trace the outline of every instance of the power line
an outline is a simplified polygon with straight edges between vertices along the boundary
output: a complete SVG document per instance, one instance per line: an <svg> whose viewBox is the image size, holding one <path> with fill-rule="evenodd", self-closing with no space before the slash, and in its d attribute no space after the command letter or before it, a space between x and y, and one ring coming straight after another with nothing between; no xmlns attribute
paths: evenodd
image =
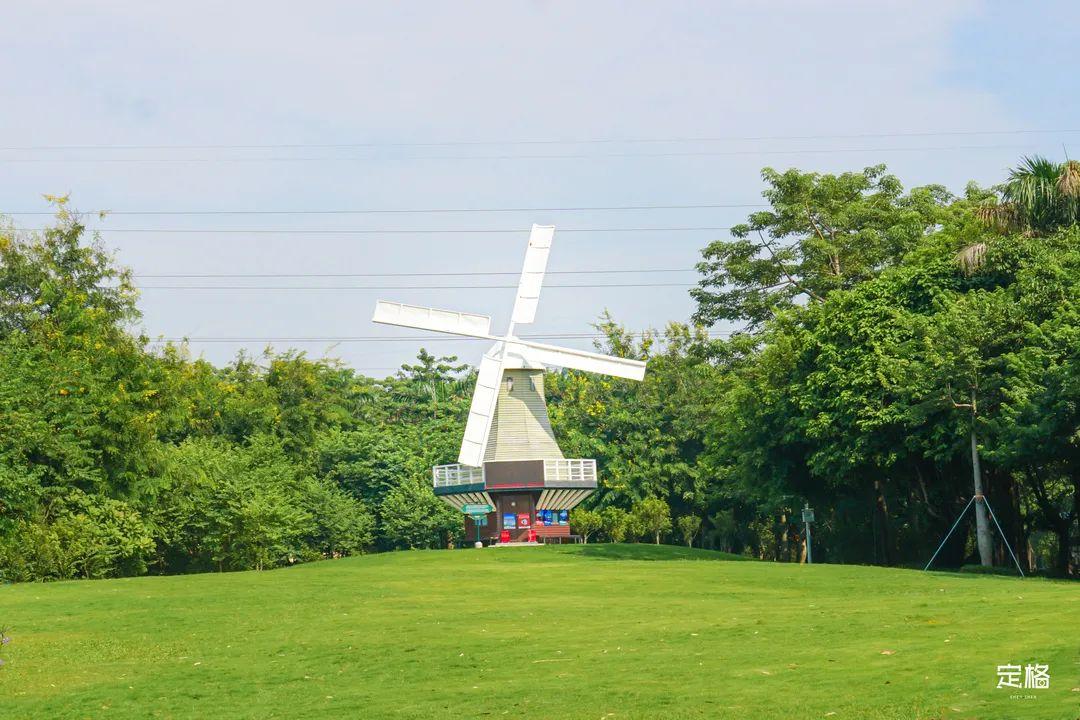
<svg viewBox="0 0 1080 720"><path fill-rule="evenodd" d="M393 337L370 335L372 336L326 336L268 337L264 336L232 337L217 336L197 337L179 337L163 338L150 341L157 344L187 342L210 343L296 342L302 343L349 342L473 342L476 338L458 337L449 337L440 335L403 336ZM606 340L606 335L595 333L551 333L520 335L520 339L545 340ZM711 339L733 336L734 331L709 331L705 336ZM644 337L646 332L631 332L626 334L633 337Z"/></svg>
<svg viewBox="0 0 1080 720"><path fill-rule="evenodd" d="M339 209L261 210L238 210L222 209L200 210L116 210L84 211L93 214L102 212L108 215L147 216L181 216L198 215L202 216L241 215L352 215L375 214L431 214L476 213L538 212L615 211L756 208L768 206L762 203L720 203L716 204L668 204L605 206L525 207L440 208ZM54 216L56 211L7 211L0 214L15 216Z"/></svg>
<svg viewBox="0 0 1080 720"><path fill-rule="evenodd" d="M773 150L681 151L646 153L591 153L483 155L441 155L381 156L377 155L328 157L296 156L171 158L167 157L149 158L5 158L4 163L138 164L270 163L348 162L367 161L418 161L439 160L462 161L513 160L549 160L639 158L742 156L854 153L927 152L983 150L1020 150L1031 149L1032 145L955 145L934 147L928 146L849 148L813 148Z"/></svg>
<svg viewBox="0 0 1080 720"><path fill-rule="evenodd" d="M404 229L390 228L368 229L324 229L240 228L86 228L92 232L113 233L238 234L318 234L337 235L366 234L370 235L389 234L528 234L529 228L501 229L489 229L485 228L473 229ZM611 228L571 228L559 229L559 233L639 232L684 232L707 231L727 231L732 228L726 226L693 226L689 227L633 227ZM30 232L39 232L51 229L42 227L21 229Z"/></svg>
<svg viewBox="0 0 1080 720"><path fill-rule="evenodd" d="M516 289L518 285L392 285L370 286L334 285L318 286L312 285L304 286L208 285L162 285L136 286L141 290L275 290L298 291L352 290L430 290L463 289L477 290L486 289ZM697 285L682 283L617 283L613 284L547 284L543 288L575 288L579 289L598 288L634 288L657 287L674 287L691 288Z"/></svg>
<svg viewBox="0 0 1080 720"><path fill-rule="evenodd" d="M160 274L135 274L135 278L152 278L156 279L175 278L205 279L222 278L351 278L372 277L423 277L446 276L519 276L521 271L462 271L458 272L411 272L349 273L186 273ZM646 269L627 269L602 269L547 271L545 275L615 274L662 273L697 272L696 268Z"/></svg>
<svg viewBox="0 0 1080 720"><path fill-rule="evenodd" d="M721 142L797 141L816 140L998 135L1074 134L1080 130L1006 129L1002 130L942 130L810 135L724 136L689 136L673 137L554 139L482 140L451 140L424 142L385 141L381 142L327 143L227 144L88 144L12 146L0 147L0 151L114 150L241 150L272 149L338 149L392 147L447 147L470 146L575 145L608 144L645 144Z"/></svg>

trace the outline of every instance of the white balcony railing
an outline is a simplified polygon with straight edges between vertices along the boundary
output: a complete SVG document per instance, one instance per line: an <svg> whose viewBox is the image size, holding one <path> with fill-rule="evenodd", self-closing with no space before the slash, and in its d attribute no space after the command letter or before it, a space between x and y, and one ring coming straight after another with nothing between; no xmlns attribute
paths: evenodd
<svg viewBox="0 0 1080 720"><path fill-rule="evenodd" d="M560 483L570 483L576 485L583 485L596 486L596 459L557 459L557 460L544 460L544 476L545 484Z"/></svg>
<svg viewBox="0 0 1080 720"><path fill-rule="evenodd" d="M447 464L433 467L433 484L435 488L461 485L484 484L483 468L459 464Z"/></svg>
<svg viewBox="0 0 1080 720"><path fill-rule="evenodd" d="M564 485L596 487L597 476L595 459L543 459L543 481L545 485ZM485 476L483 468L459 464L447 464L433 467L433 487L438 488L467 485L485 485Z"/></svg>

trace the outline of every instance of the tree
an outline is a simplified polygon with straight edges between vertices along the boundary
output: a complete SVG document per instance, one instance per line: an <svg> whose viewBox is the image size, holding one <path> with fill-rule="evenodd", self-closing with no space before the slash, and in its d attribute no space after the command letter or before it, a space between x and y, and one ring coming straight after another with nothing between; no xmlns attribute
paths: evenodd
<svg viewBox="0 0 1080 720"><path fill-rule="evenodd" d="M621 508L613 506L609 506L600 511L603 532L611 542L619 543L624 541L626 537L628 529L628 514Z"/></svg>
<svg viewBox="0 0 1080 720"><path fill-rule="evenodd" d="M703 277L691 294L698 304L695 321L710 326L721 320L743 320L756 329L781 309L801 301L820 302L831 292L874 277L885 268L893 265L939 222L950 194L940 185L917 188L905 195L897 177L886 174L884 165L839 175L804 173L794 169L781 173L766 167L761 175L769 187L762 193L772 208L751 214L747 222L731 228L732 240L718 240L705 247L698 268Z"/></svg>
<svg viewBox="0 0 1080 720"><path fill-rule="evenodd" d="M603 520L601 516L597 511L579 508L574 510L571 514L571 524L577 533L581 535L584 543L588 542L590 536L603 527Z"/></svg>
<svg viewBox="0 0 1080 720"><path fill-rule="evenodd" d="M694 515L685 515L678 518L677 525L679 531L688 547L692 546L693 541L700 529L702 524L701 517Z"/></svg>
<svg viewBox="0 0 1080 720"><path fill-rule="evenodd" d="M417 363L402 365L392 385L403 410L409 413L430 413L431 420L437 420L441 412L452 417L459 416L468 405L475 377L470 382L460 376L469 366L459 363L456 356L435 357L422 348L419 353Z"/></svg>
<svg viewBox="0 0 1080 720"><path fill-rule="evenodd" d="M981 565L993 566L993 534L987 509L979 445L979 430L983 417L999 403L1002 365L999 358L1016 344L1023 322L1011 297L1002 291L990 293L977 291L959 296L946 296L944 311L924 318L924 367L931 374L930 383L939 389L941 399L965 415L971 463L976 516L976 535Z"/></svg>
<svg viewBox="0 0 1080 720"><path fill-rule="evenodd" d="M15 330L24 330L46 318L92 312L98 321L106 325L137 320L136 294L129 271L119 268L97 238L85 238L85 227L78 216L69 209L67 197L45 196L57 208L55 225L39 232L26 232L0 226L0 338Z"/></svg>
<svg viewBox="0 0 1080 720"><path fill-rule="evenodd" d="M551 374L546 378L552 423L561 448L572 456L596 458L604 473L596 498L597 507L628 506L650 495L660 497L681 510L700 503L706 492L706 479L700 475L697 458L704 446L704 425L708 410L707 386L715 374L715 368L697 351L706 338L704 331L673 323L662 333L647 332L638 337L604 315L598 325L605 338L597 348L611 354L648 359L649 369L641 383L574 372Z"/></svg>
<svg viewBox="0 0 1080 720"><path fill-rule="evenodd" d="M631 512L641 530L642 534L647 534L654 537L655 544L660 544L660 537L671 530L672 524L669 505L659 498L646 498L634 506Z"/></svg>
<svg viewBox="0 0 1080 720"><path fill-rule="evenodd" d="M381 538L385 547L395 549L443 548L450 542L460 540L464 534L464 522L462 513L453 510L436 497L428 484L421 485L410 481L393 488L387 495L380 508Z"/></svg>
<svg viewBox="0 0 1080 720"><path fill-rule="evenodd" d="M546 384L555 434L567 456L596 457L604 470L593 503L573 525L591 538L661 540L675 516L680 538L769 559L796 558L794 512L805 498L820 509L816 548L828 561L894 564L926 559L974 492L990 499L1005 536L1032 564L1073 575L1080 524L1080 309L1080 232L1068 207L1080 177L1076 165L1047 168L1030 164L995 196L1028 219L1014 226L986 224L984 206L994 193L974 186L952 203L936 185L906 192L879 167L840 175L766 171L770 208L706 251L699 320L744 319L748 331L720 341L686 324L636 334L601 315L599 350L650 361L642 384L571 371L548 374ZM379 548L442 547L462 534L462 517L432 494L429 468L455 456L473 382L451 358L421 357L393 377L374 378L292 351L242 355L221 368L193 357L184 343L153 350L129 329L138 312L124 271L63 207L55 228L36 234L0 228L0 571L6 580L270 567ZM954 567L967 561L967 537L961 532L936 561ZM986 523L975 518L977 544L986 553ZM1001 545L993 548L994 562L1009 562Z"/></svg>
<svg viewBox="0 0 1080 720"><path fill-rule="evenodd" d="M1040 156L1024 157L1018 166L1010 170L1008 179L999 187L1001 202L983 205L982 217L989 223L1005 232L1017 230L1044 236L1077 223L1080 219L1080 162L1073 160L1057 163Z"/></svg>

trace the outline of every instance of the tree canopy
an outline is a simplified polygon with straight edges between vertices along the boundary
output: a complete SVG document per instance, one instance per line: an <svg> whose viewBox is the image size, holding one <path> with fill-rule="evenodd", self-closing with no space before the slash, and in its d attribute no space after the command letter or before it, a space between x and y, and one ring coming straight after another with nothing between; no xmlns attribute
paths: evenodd
<svg viewBox="0 0 1080 720"><path fill-rule="evenodd" d="M936 184L907 190L881 166L836 175L765 169L768 207L703 249L695 321L635 333L601 313L599 350L649 361L642 383L569 371L551 372L545 384L554 431L566 456L598 459L600 488L570 522L594 540L692 543L773 560L799 561L806 555L799 507L815 506L814 561L922 565L974 494L983 495L1025 570L1075 575L1080 567L1080 234L1075 208L1077 164L1026 160L997 188L970 186L956 198ZM156 347L130 330L139 310L130 277L60 198L58 218L45 232L0 231L0 579L23 580L263 568L363 552L446 546L464 542L461 515L433 496L429 469L455 457L476 375L460 362L425 352L391 376L377 379L295 351L242 354L221 367L192 356L185 343ZM970 516L941 553L944 566L1011 561L994 527ZM707 330L716 322L740 324L729 339L713 339ZM981 554L973 526L992 529Z"/></svg>

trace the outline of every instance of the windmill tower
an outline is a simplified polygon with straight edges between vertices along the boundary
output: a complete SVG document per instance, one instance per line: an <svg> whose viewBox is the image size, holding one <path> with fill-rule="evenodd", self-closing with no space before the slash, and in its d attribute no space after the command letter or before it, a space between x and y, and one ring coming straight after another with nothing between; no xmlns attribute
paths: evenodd
<svg viewBox="0 0 1080 720"><path fill-rule="evenodd" d="M433 467L434 492L443 500L470 515L466 523L469 536L486 537L502 542L522 542L532 537L569 536L568 512L596 489L596 462L592 459L566 459L553 436L543 389L544 368L551 365L641 381L645 374L645 362L529 341L514 336L515 327L534 321L555 227L533 225L509 326L504 336L492 335L489 316L382 301L377 301L373 322L434 331L496 342L483 356L457 463Z"/></svg>

